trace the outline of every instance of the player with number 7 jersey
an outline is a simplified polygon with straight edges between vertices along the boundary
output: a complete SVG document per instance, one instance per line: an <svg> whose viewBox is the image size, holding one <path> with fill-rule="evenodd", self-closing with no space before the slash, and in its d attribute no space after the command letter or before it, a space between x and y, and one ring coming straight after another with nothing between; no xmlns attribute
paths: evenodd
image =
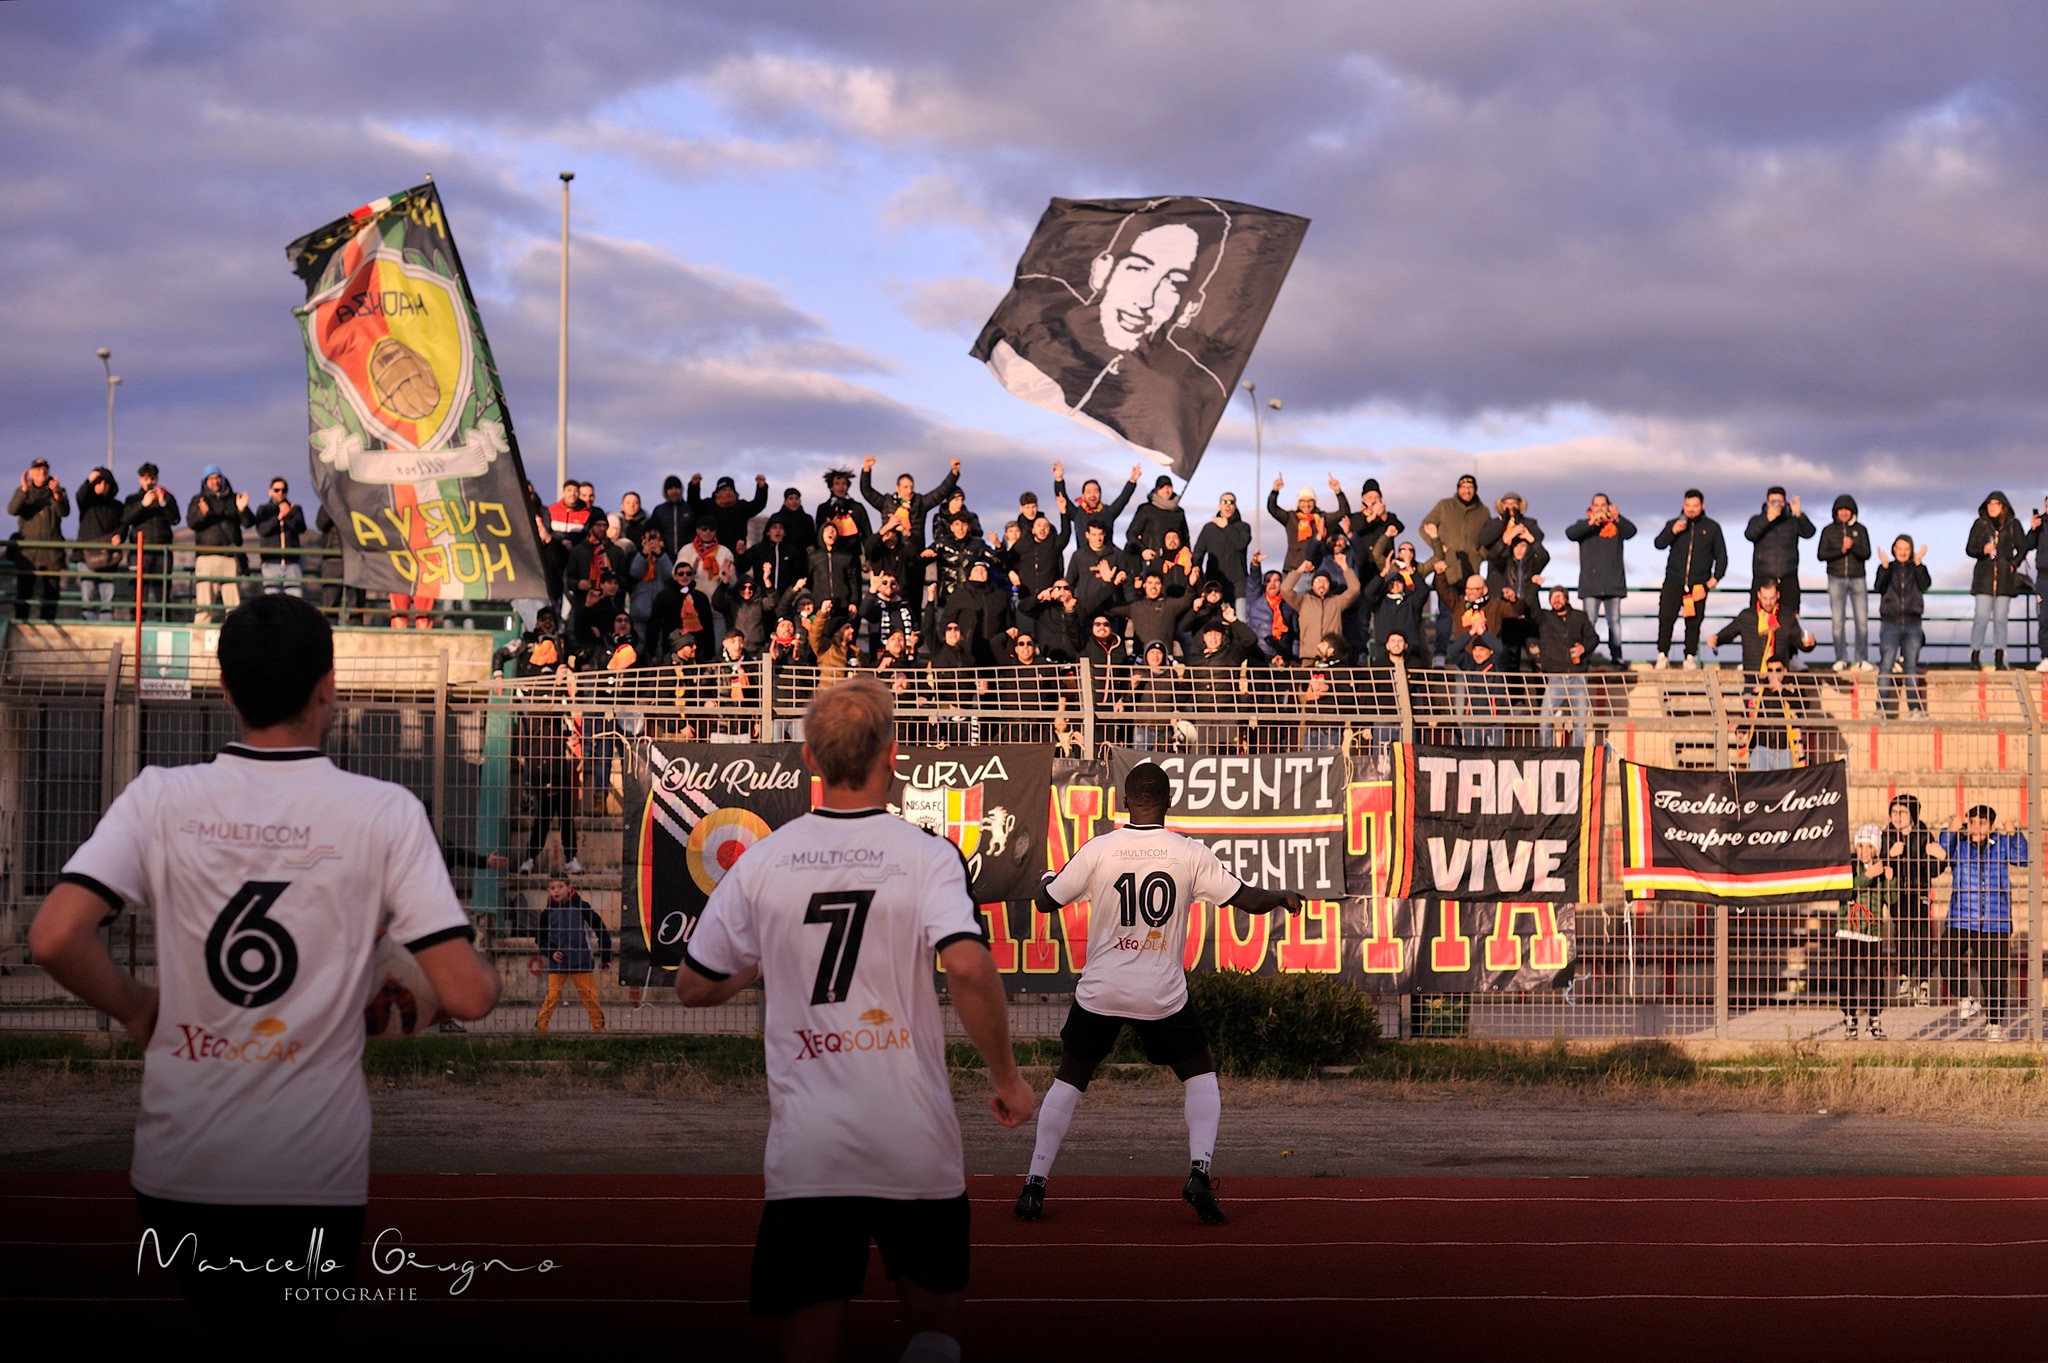
<svg viewBox="0 0 2048 1363"><path fill-rule="evenodd" d="M782 1319L784 1357L833 1357L846 1301L860 1294L872 1240L903 1299L915 1358L958 1356L954 1341L968 1280L969 1220L960 1129L952 1098L933 965L943 964L956 1015L988 1066L992 1114L1005 1126L1019 1125L1034 1105L1009 1044L1005 1001L958 847L886 811L896 758L893 695L873 679L855 678L819 689L806 711L804 757L820 778L820 806L755 843L722 877L688 939L675 988L686 1005L722 1003L758 977L765 993L764 1044L771 1116L764 1160L767 1205L757 1234L750 1288L752 1310Z"/></svg>
<svg viewBox="0 0 2048 1363"><path fill-rule="evenodd" d="M1197 902L1256 913L1301 909L1302 895L1247 886L1223 866L1209 847L1165 828L1172 786L1163 768L1146 761L1127 773L1123 792L1129 823L1086 841L1057 875L1048 877L1035 902L1043 913L1084 898L1090 905L1087 955L1067 1021L1062 1029L1062 1064L1040 1108L1030 1172L1014 1208L1019 1219L1035 1220L1042 1215L1049 1173L1086 1087L1127 1024L1134 1029L1150 1062L1170 1066L1183 1082L1191 1168L1181 1194L1205 1223L1225 1221L1211 1181L1211 1163L1222 1108L1213 1053L1187 990L1183 965L1190 907Z"/></svg>

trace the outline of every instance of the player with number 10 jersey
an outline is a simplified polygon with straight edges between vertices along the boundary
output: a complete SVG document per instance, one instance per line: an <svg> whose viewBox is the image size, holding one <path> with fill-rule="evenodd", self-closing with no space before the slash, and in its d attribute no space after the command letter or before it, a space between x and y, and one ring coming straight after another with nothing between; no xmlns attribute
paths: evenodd
<svg viewBox="0 0 2048 1363"><path fill-rule="evenodd" d="M1036 1220L1043 1211L1048 1176L1083 1092L1127 1024L1135 1030L1149 1061L1171 1067L1183 1083L1191 1169L1181 1195L1211 1225L1226 1220L1214 1194L1210 1174L1221 1103L1213 1053L1187 991L1183 964L1190 908L1198 902L1256 913L1300 910L1301 895L1246 886L1223 866L1210 848L1164 827L1171 799L1171 780L1156 763L1136 765L1125 778L1124 797L1129 823L1085 842L1061 871L1044 883L1035 902L1043 913L1084 898L1090 906L1087 954L1062 1036L1062 1063L1041 1106L1030 1172L1014 1208L1019 1219Z"/></svg>

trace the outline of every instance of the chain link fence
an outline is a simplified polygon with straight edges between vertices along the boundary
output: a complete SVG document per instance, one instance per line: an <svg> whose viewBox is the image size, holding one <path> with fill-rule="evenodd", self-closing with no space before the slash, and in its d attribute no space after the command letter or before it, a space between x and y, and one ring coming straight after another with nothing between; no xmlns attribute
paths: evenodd
<svg viewBox="0 0 2048 1363"><path fill-rule="evenodd" d="M460 893L507 988L488 1031L532 1028L547 979L535 925L552 877L566 879L617 936L623 904L624 769L648 740L742 744L800 740L803 704L829 672L755 661L492 681L441 651L363 659L344 653L337 665L341 702L328 748L338 765L403 785L427 802ZM1233 754L1341 749L1357 783L1382 779L1390 743L1609 745L1614 756L1670 768L1738 769L1769 742L1750 726L1742 674L1724 669L1595 671L1567 677L1387 669L1259 670L1072 665L942 671L920 666L875 671L899 695L898 738L911 745L1045 745L1072 759L1115 745L1162 752ZM1602 834L1603 899L1576 907L1576 969L1567 989L1380 1001L1389 1034L1507 1038L1726 1037L1764 1041L1841 1037L1847 961L1835 943L1833 905L1723 907L1620 899L1621 832L1616 818ZM103 1027L26 957L28 918L103 809L143 765L204 761L237 733L203 645L168 683L118 643L61 650L0 649L0 1027L67 1029ZM1944 669L1928 675L1908 706L1903 684L1857 671L1795 673L1796 723L1785 736L1805 762L1846 761L1854 823L1884 824L1894 795L1916 795L1933 825L1986 803L2039 844L2047 677ZM2011 1032L2039 1038L2042 999L2039 864L2013 871L2015 930L1993 961L1957 962L1946 933L1947 881L1936 880L1930 922L1894 932L1880 959L1888 1036L1931 1041L1984 1039L1987 1018L1963 1016L1997 969L2015 1006ZM753 1033L760 1025L753 994L702 1012L681 1009L667 994L603 984L600 1003L614 1031ZM116 958L149 978L155 951L148 914L129 911L109 930ZM1019 1034L1055 1034L1065 1000L1018 997ZM550 1024L570 1033L590 1024L574 1005ZM1618 775L1610 768L1607 808L1618 809Z"/></svg>

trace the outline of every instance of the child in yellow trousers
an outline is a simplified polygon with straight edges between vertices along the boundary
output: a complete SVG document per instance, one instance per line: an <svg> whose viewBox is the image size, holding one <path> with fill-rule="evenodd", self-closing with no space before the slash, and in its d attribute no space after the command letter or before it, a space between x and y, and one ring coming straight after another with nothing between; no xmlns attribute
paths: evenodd
<svg viewBox="0 0 2048 1363"><path fill-rule="evenodd" d="M601 968L610 968L612 940L601 919L563 877L550 880L547 903L542 911L539 938L548 976L546 993L536 1021L536 1030L546 1032L551 1015L559 1004L564 980L572 983L588 1013L593 1031L605 1031L605 1021L594 982L591 940L594 933Z"/></svg>

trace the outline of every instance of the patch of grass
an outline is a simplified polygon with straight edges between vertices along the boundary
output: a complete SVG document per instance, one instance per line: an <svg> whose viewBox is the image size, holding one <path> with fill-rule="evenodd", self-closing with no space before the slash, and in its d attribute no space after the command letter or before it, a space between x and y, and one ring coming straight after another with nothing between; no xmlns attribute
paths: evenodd
<svg viewBox="0 0 2048 1363"><path fill-rule="evenodd" d="M1697 1110L1867 1114L1959 1125L2048 1118L2048 1058L2035 1050L1937 1051L1904 1044L1852 1050L1810 1043L1762 1047L1731 1057L1700 1060L1679 1043L1635 1040L1602 1046L1448 1040L1356 1046L1343 1063L1318 1061L1299 1039L1284 1061L1262 1060L1227 1045L1266 1044L1296 1024L1285 1000L1266 999L1222 1011L1229 1030L1210 1019L1221 1064L1237 1079L1239 1100L1303 1106L1338 1100L1358 1086L1380 1087L1395 1096L1449 1087L1507 1092L1553 1088L1582 1097L1651 1100ZM602 1089L636 1096L703 1101L760 1093L765 1081L761 1041L739 1036L439 1034L366 1046L364 1068L376 1086L485 1084L512 1103L560 1089ZM0 1070L36 1085L133 1084L141 1055L118 1033L0 1032ZM1171 1071L1147 1063L1128 1028L1097 1082L1129 1089L1175 1085ZM1061 1056L1056 1038L1015 1041L1014 1053L1039 1087ZM954 1041L947 1053L960 1092L982 1083L980 1059L969 1044Z"/></svg>
<svg viewBox="0 0 2048 1363"><path fill-rule="evenodd" d="M370 1076L391 1079L563 1074L583 1077L678 1074L713 1082L752 1082L764 1076L762 1043L756 1038L713 1035L655 1036L569 1035L557 1037L528 1034L514 1036L432 1034L403 1041L374 1042L365 1047L364 1068Z"/></svg>
<svg viewBox="0 0 2048 1363"><path fill-rule="evenodd" d="M93 1062L111 1060L140 1061L142 1052L124 1033L28 1032L0 1032L0 1068L16 1065L45 1065L55 1062Z"/></svg>
<svg viewBox="0 0 2048 1363"><path fill-rule="evenodd" d="M1423 1042L1376 1048L1351 1070L1353 1078L1380 1082L1423 1083L1479 1082L1510 1085L1587 1084L1667 1085L1693 1080L1699 1065L1680 1047L1668 1041L1630 1041L1599 1048L1571 1048L1559 1039L1546 1043L1498 1043L1451 1041Z"/></svg>
<svg viewBox="0 0 2048 1363"><path fill-rule="evenodd" d="M1879 1115L1956 1125L2048 1116L2048 1071L2037 1053L1995 1052L1981 1056L1922 1052L1902 1047L1833 1056L1817 1045L1802 1043L1700 1065L1700 1084L1692 1097L1721 1106L1770 1111Z"/></svg>

